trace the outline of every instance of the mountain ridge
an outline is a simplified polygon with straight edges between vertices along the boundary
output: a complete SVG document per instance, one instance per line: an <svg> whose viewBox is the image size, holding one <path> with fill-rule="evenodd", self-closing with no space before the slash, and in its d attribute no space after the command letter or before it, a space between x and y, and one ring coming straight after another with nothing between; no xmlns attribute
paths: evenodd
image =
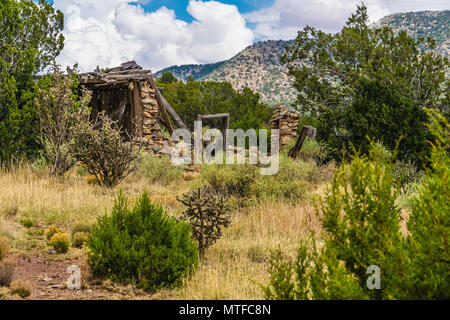
<svg viewBox="0 0 450 320"><path fill-rule="evenodd" d="M165 72L171 72L179 79L185 81L191 76L200 81L226 81L231 83L236 90L242 90L245 86L260 94L262 102L272 105L279 104L290 104L295 100L296 92L292 87L293 79L287 75L288 68L280 62L280 57L285 53L283 48L293 44L294 40L265 40L252 44L228 60L216 63L201 65L186 65L169 67L157 72L157 78ZM405 30L409 35L417 38L430 36L435 38L441 54L450 57L450 9L442 11L424 11L400 13L389 15L375 22L373 26L390 26L395 31Z"/></svg>

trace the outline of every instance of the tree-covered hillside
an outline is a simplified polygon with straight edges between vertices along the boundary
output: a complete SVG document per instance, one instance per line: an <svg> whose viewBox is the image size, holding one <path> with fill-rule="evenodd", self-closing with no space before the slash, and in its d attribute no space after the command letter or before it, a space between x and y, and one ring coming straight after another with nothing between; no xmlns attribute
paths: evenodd
<svg viewBox="0 0 450 320"><path fill-rule="evenodd" d="M292 44L292 41L270 41L259 42L247 48L218 68L209 74L202 78L203 80L226 81L231 83L235 89L240 90L247 87L259 93L263 101L269 104L284 103L289 104L295 99L295 92L292 87L292 81L287 75L287 67L280 62L280 58L285 52L285 47Z"/></svg>
<svg viewBox="0 0 450 320"><path fill-rule="evenodd" d="M280 58L285 52L285 47L291 45L294 41L276 41L270 40L256 43L248 47L229 60L215 64L175 66L167 68L158 72L159 76L166 72L171 72L179 79L186 81L190 75L197 80L209 80L230 82L237 91L247 87L260 94L262 102L272 105L279 103L290 104L295 100L296 93L292 86L292 78L287 76L287 67L280 63ZM429 11L402 13L390 15L375 23L376 26L390 26L396 31L405 30L410 35L417 38L430 36L435 39L441 47L439 52L445 56L450 56L450 10L443 11Z"/></svg>
<svg viewBox="0 0 450 320"><path fill-rule="evenodd" d="M437 44L441 46L440 53L446 56L450 56L450 10L445 10L443 11L425 11L417 12L399 13L387 16L376 23L378 25L385 26L389 26L395 30L395 31L404 30L410 35L416 38L421 37L431 37L437 40Z"/></svg>
<svg viewBox="0 0 450 320"><path fill-rule="evenodd" d="M173 74L173 75L180 80L187 81L191 76L195 79L201 78L210 73L221 66L226 62L225 61L221 62L201 65L202 64L195 64L176 66L172 66L159 71L155 74L159 79L164 73L169 72Z"/></svg>

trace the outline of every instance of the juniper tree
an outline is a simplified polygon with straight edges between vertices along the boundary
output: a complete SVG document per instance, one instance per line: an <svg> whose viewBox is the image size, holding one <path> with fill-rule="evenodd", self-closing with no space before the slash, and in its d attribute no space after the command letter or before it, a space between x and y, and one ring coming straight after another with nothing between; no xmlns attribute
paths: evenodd
<svg viewBox="0 0 450 320"><path fill-rule="evenodd" d="M77 121L74 116L78 111L86 115L85 118L88 119L88 107L91 97L91 93L86 89L82 89L81 99L78 96L78 80L76 74L69 76L64 75L59 68L59 66L54 62L52 68L49 85L47 88L39 90L39 96L35 99L37 107L40 123L40 139L43 146L43 152L45 157L50 164L50 175L56 174L61 175L63 174L75 165L76 161L69 151L69 145L72 135L72 131L77 124ZM78 110L83 108L84 111Z"/></svg>
<svg viewBox="0 0 450 320"><path fill-rule="evenodd" d="M0 5L0 161L8 161L12 159L36 156L40 147L39 138L39 121L35 101L41 82L36 83L34 78L38 72L46 69L54 58L58 56L64 46L64 38L61 32L64 26L64 18L62 12L55 10L53 6L44 0L35 1L29 0L1 0Z"/></svg>
<svg viewBox="0 0 450 320"><path fill-rule="evenodd" d="M365 135L372 139L379 140L389 148L394 149L399 138L403 136L399 149L399 157L419 162L423 154L430 152L425 141L429 138L427 129L423 122L427 120L423 107L439 109L443 113L448 112L448 100L450 89L450 80L446 78L445 73L450 66L447 58L437 54L436 41L430 38L413 38L404 31L396 32L388 27L374 27L370 25L366 6L360 5L341 31L335 34L329 34L308 26L301 30L292 46L287 47L287 51L281 61L289 66L289 75L294 78L294 87L298 93L296 106L318 129L318 139L336 148L342 148L342 142L336 139L335 129L350 134L352 143L367 153L370 147Z"/></svg>
<svg viewBox="0 0 450 320"><path fill-rule="evenodd" d="M310 239L301 241L296 260L284 258L280 252L273 253L270 263L270 282L264 289L266 299L449 299L450 256L448 240L450 236L449 158L450 126L444 116L434 111L426 109L431 121L429 127L435 138L431 144L430 168L425 171L425 176L411 207L410 217L407 226L407 235L400 232L400 220L395 201L399 194L400 185L396 180L392 171L394 166L391 156L373 144L368 156L355 155L337 171L332 184L325 197L320 202L317 213L321 217L322 233L319 237L313 233ZM369 276L367 268L374 265L380 267L381 289L372 291L367 285Z"/></svg>

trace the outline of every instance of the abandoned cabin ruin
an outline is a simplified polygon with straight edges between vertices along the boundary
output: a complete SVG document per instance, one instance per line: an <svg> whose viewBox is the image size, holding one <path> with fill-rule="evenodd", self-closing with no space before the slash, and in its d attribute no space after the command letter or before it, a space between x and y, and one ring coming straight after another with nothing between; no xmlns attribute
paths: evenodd
<svg viewBox="0 0 450 320"><path fill-rule="evenodd" d="M165 127L171 136L174 129L172 122L178 127L184 129L189 129L165 99L160 89L155 85L154 76L150 70L145 70L133 61L122 64L118 67L105 70L101 70L97 67L97 71L80 74L80 85L92 92L91 108L93 119L99 112L104 112L121 127L126 134L135 138L142 143L148 149L158 153L166 144L173 145L173 143L163 135L162 127ZM299 115L283 106L275 106L270 128L280 130L280 145L284 145L296 136L297 127ZM215 115L207 115L212 117Z"/></svg>

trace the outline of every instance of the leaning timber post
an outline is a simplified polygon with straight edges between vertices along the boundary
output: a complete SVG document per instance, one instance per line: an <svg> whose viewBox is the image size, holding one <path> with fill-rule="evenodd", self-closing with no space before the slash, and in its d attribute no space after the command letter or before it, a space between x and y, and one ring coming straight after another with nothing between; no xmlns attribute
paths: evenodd
<svg viewBox="0 0 450 320"><path fill-rule="evenodd" d="M134 87L133 82L132 81L128 86L128 94L131 107L131 119L136 119L135 118L134 99L133 91ZM134 123L134 121L132 120L133 125ZM135 132L132 133L135 134ZM134 132L134 127L133 130Z"/></svg>
<svg viewBox="0 0 450 320"><path fill-rule="evenodd" d="M289 157L296 159L301 149L308 134L308 133L312 127L308 126L304 126L299 137L294 146L289 152Z"/></svg>
<svg viewBox="0 0 450 320"><path fill-rule="evenodd" d="M174 123L180 128L185 130L190 134L191 138L192 141L194 139L193 138L190 130L175 111L166 100L156 86L155 82L154 82L153 78L150 78L151 83L152 87L156 92L156 97L158 102L162 107L166 109L167 113L171 116Z"/></svg>
<svg viewBox="0 0 450 320"><path fill-rule="evenodd" d="M226 135L228 128L229 130L230 122L230 116L223 118L222 123L223 141L223 146L225 152L227 149L227 133Z"/></svg>

